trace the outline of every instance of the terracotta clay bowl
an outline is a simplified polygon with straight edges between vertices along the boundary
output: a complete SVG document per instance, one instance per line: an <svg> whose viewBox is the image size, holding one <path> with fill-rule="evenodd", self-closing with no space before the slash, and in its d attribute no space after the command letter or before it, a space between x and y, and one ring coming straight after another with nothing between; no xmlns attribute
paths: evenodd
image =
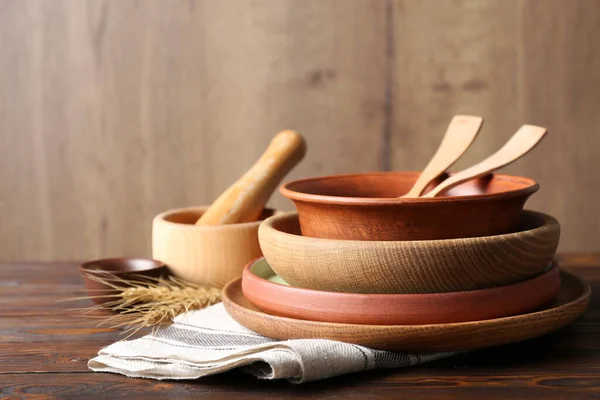
<svg viewBox="0 0 600 400"><path fill-rule="evenodd" d="M102 304L115 300L120 293L109 285L94 280L93 277L102 279L123 287L131 287L123 281L129 281L134 280L138 282L143 282L146 280L150 282L162 277L164 278L169 275L169 271L166 265L162 262L150 259L138 258L110 258L91 261L81 264L80 268L88 294L96 304Z"/></svg>
<svg viewBox="0 0 600 400"><path fill-rule="evenodd" d="M216 287L222 287L228 282L240 276L245 265L252 260L262 255L258 240L258 228L262 221L276 212L270 209L265 209L260 221L214 226L198 226L194 224L209 206L201 206L169 210L158 215L153 219L152 238L152 257L166 263L174 274L194 283L202 284Z"/></svg>
<svg viewBox="0 0 600 400"><path fill-rule="evenodd" d="M222 300L226 310L232 318L245 327L260 334L277 340L321 338L356 344L376 349L409 352L431 352L468 350L506 344L525 340L544 335L567 325L583 314L589 305L591 290L589 285L575 275L561 270L561 288L557 297L537 311L508 317L477 321L442 324L418 325L379 325L345 324L303 320L273 315L263 312L256 307L244 296L240 278L232 281L223 290Z"/></svg>
<svg viewBox="0 0 600 400"><path fill-rule="evenodd" d="M242 277L242 289L246 298L263 311L276 315L305 320L341 323L379 325L415 325L462 322L496 318L519 314L535 310L551 300L557 295L560 287L560 277L558 268L554 265L547 271L531 279L507 286L471 291L425 294L361 294L319 291L289 286L280 280L263 257L249 264L244 270Z"/></svg>
<svg viewBox="0 0 600 400"><path fill-rule="evenodd" d="M381 172L350 175L337 175L297 180L285 184L279 189L282 194L293 201L298 211L302 235L311 237L348 240L373 240L377 241L424 240L476 237L500 234L513 231L518 225L521 211L526 201L539 187L536 182L528 178L498 174L494 174L464 183L435 198L397 198L409 191L420 174L416 172Z"/></svg>
<svg viewBox="0 0 600 400"><path fill-rule="evenodd" d="M272 217L264 221L259 230L260 244L264 255L274 271L291 285L311 289L339 292L392 294L397 293L427 293L450 292L481 289L510 284L530 278L542 272L552 260L559 242L560 226L557 220L548 215L531 211L523 211L516 233L474 238L421 241L362 241L322 239L301 236L297 213L287 213Z"/></svg>

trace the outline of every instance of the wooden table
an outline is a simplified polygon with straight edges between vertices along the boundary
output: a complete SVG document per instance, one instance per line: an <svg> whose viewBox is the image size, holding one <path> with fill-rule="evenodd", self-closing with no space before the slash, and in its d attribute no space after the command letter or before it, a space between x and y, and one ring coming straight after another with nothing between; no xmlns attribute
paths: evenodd
<svg viewBox="0 0 600 400"><path fill-rule="evenodd" d="M99 349L119 339L119 331L108 328L93 328L65 311L69 307L81 307L91 304L86 301L66 304L55 301L70 296L83 288L76 263L5 263L0 266L0 398L87 398L94 397L115 398L129 396L147 399L189 397L201 395L225 398L251 399L278 398L285 396L300 398L367 398L446 399L478 397L482 399L600 399L600 297L593 297L589 311L574 324L548 336L512 345L476 351L441 361L409 369L375 371L330 379L325 381L294 385L284 381L260 381L236 371L195 381L176 382L127 378L120 375L90 372L85 364ZM572 255L559 257L562 267L581 275L591 282L594 293L600 293L600 255Z"/></svg>

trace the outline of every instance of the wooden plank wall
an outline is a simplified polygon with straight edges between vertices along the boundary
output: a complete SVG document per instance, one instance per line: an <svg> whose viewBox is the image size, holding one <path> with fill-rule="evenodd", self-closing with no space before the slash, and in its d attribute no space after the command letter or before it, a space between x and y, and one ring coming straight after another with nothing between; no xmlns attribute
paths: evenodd
<svg viewBox="0 0 600 400"><path fill-rule="evenodd" d="M506 170L539 179L542 189L528 205L556 215L563 224L562 251L600 251L600 218L595 210L600 202L600 180L596 159L600 150L600 0L425 0L255 0L142 1L128 0L0 0L0 213L0 260L66 260L118 255L149 255L151 216L165 209L210 202L255 161L276 131L290 127L303 131L309 143L309 155L290 177L379 170L414 170L422 168L437 146L450 117L457 113L481 114L487 118L483 133L457 168L476 161L497 149L522 123L543 124L552 131L536 152ZM292 209L291 204L277 194L270 203L278 208Z"/></svg>

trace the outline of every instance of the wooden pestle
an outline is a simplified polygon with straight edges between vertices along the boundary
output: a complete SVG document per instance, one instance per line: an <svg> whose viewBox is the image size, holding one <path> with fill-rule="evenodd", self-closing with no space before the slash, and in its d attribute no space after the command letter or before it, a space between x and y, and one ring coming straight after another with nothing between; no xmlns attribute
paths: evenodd
<svg viewBox="0 0 600 400"><path fill-rule="evenodd" d="M285 130L278 133L260 158L242 177L221 194L202 216L197 220L196 225L215 225L239 223L255 221L259 219L266 203L282 179L304 156L306 152L306 144L300 133L292 130Z"/></svg>

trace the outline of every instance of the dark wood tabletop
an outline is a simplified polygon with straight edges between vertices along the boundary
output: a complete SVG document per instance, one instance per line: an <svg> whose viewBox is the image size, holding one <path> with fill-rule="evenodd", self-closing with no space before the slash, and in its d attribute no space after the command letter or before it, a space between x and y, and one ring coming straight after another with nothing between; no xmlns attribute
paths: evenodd
<svg viewBox="0 0 600 400"><path fill-rule="evenodd" d="M593 294L590 308L582 318L566 328L541 338L506 346L475 351L440 361L408 369L382 370L343 376L323 381L296 385L283 381L260 381L239 371L234 371L193 381L162 381L130 378L114 374L91 372L86 363L101 348L121 338L117 329L97 328L66 310L72 307L83 307L91 304L88 300L66 303L56 301L82 292L82 282L76 263L5 263L0 265L0 398L145 398L186 398L200 395L219 398L256 399L289 397L302 398L365 398L448 399L463 398L500 399L600 399L600 301ZM560 266L578 274L591 282L593 292L600 293L600 255L569 255L559 257Z"/></svg>

